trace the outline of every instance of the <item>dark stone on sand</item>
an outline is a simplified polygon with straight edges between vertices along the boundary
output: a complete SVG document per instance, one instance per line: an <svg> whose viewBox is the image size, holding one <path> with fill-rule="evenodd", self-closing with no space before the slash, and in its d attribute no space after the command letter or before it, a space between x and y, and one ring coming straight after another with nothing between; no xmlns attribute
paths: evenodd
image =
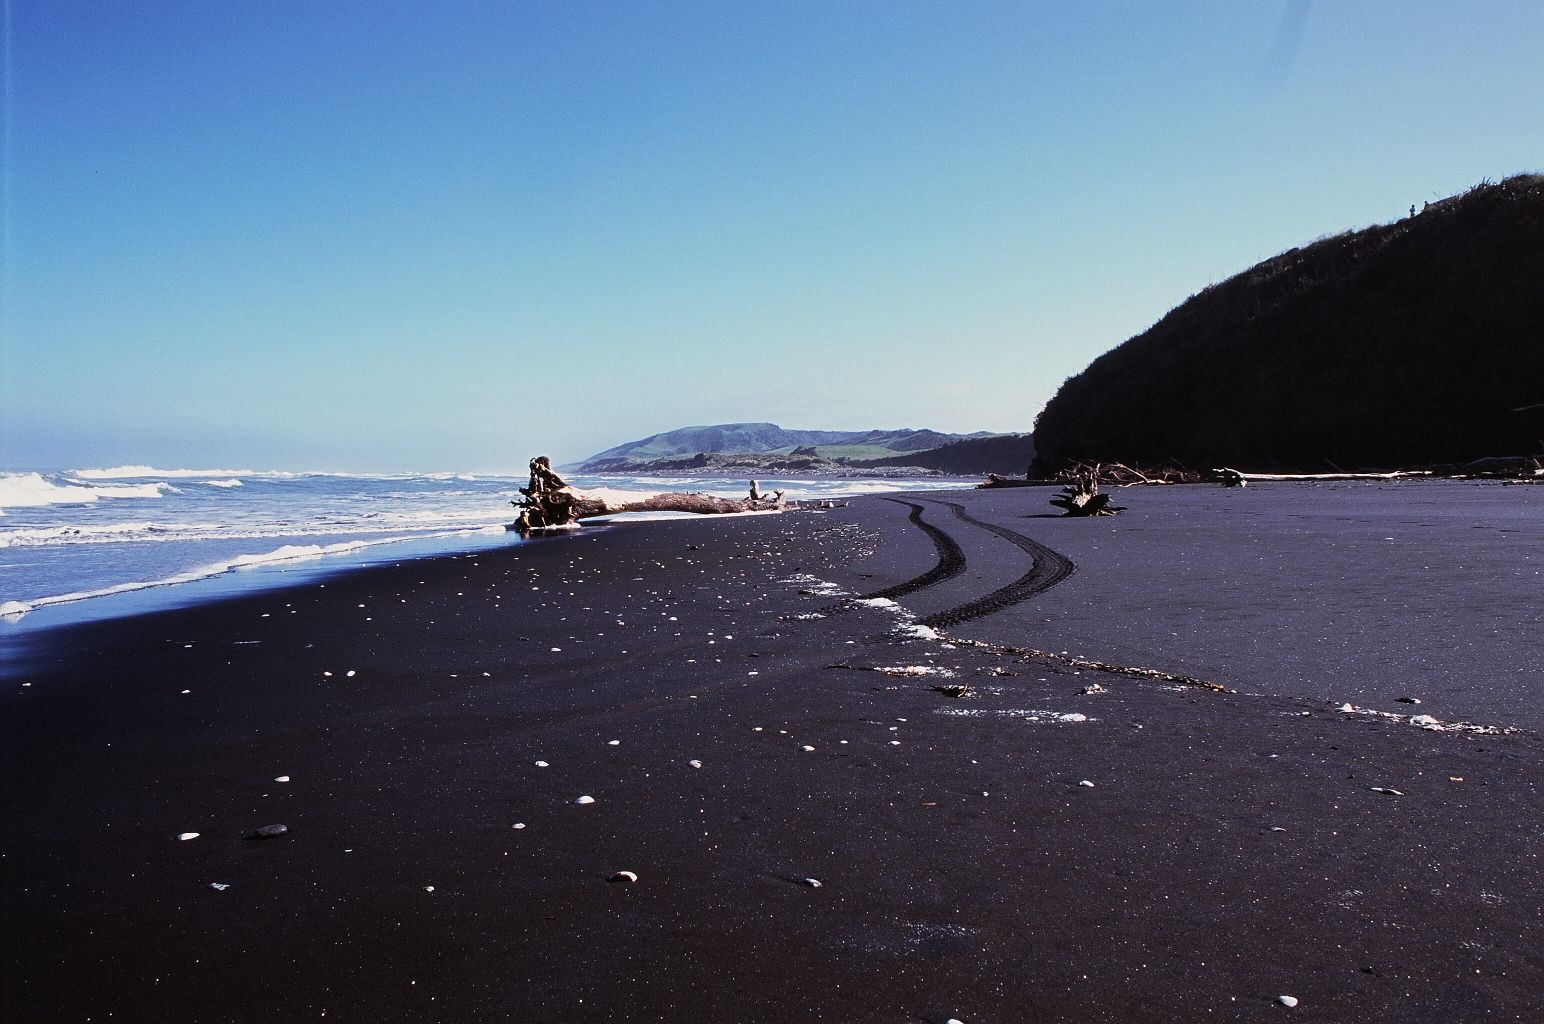
<svg viewBox="0 0 1544 1024"><path fill-rule="evenodd" d="M258 828L246 837L255 840L265 840L279 837L289 834L289 828L283 824L271 824Z"/></svg>

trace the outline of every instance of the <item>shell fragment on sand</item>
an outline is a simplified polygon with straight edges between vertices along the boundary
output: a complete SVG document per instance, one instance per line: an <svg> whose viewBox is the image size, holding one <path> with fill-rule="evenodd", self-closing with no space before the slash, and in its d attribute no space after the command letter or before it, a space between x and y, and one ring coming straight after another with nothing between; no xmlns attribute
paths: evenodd
<svg viewBox="0 0 1544 1024"><path fill-rule="evenodd" d="M178 834L177 839L180 841L189 841L197 838L202 834L198 832L185 832Z"/></svg>
<svg viewBox="0 0 1544 1024"><path fill-rule="evenodd" d="M589 805L595 803L595 799L591 796L587 795L581 795L573 801L575 805Z"/></svg>
<svg viewBox="0 0 1544 1024"><path fill-rule="evenodd" d="M616 872L609 877L608 881L614 883L634 884L638 882L639 877L636 873L629 870L623 870Z"/></svg>

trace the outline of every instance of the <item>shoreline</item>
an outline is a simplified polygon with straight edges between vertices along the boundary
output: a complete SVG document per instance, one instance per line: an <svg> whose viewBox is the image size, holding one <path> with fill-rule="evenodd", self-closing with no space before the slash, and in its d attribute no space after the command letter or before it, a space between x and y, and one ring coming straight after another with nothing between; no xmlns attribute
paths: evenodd
<svg viewBox="0 0 1544 1024"><path fill-rule="evenodd" d="M425 1020L922 1020L1259 1019L1288 994L1313 1018L1443 1022L1544 1010L1537 848L1539 735L1448 735L1335 708L1335 696L1364 708L1401 707L1352 692L1384 685L1336 649L1322 694L1297 695L1284 649L1210 663L1205 637L1166 638L1168 618L1145 621L1132 609L1167 600L1178 622L1238 601L1210 565L1241 570L1258 537L1278 537L1295 581L1266 560L1243 583L1300 644L1308 634L1288 584L1339 579L1340 566L1293 561L1335 540L1387 590L1436 585L1463 605L1462 577L1405 577L1403 551L1369 543L1384 526L1340 522L1375 511L1377 496L1337 490L1334 500L1154 487L1124 516L1101 522L1051 519L1021 492L966 491L855 499L851 508L590 531L505 548L378 564L302 584L41 633L34 662L4 688L6 906L13 928L4 1005L15 1019ZM1228 694L1008 652L1006 641L1209 677L1222 664ZM1472 527L1384 492L1387 520L1427 516L1438 539ZM1004 534L1026 538L1071 562L1075 570L1043 587L1031 553ZM1510 533L1469 541L1471 558L1516 558ZM1428 688L1420 710L1454 721L1463 705ZM1102 651L1060 642L1099 622ZM276 822L291 831L269 842L243 838ZM1208 626L1227 648L1232 624ZM941 639L916 627L943 618Z"/></svg>

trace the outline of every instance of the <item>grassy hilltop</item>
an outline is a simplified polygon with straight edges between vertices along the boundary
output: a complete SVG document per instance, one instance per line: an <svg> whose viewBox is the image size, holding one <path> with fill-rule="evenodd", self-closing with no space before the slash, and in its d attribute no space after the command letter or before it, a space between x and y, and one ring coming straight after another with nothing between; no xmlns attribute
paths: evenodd
<svg viewBox="0 0 1544 1024"><path fill-rule="evenodd" d="M586 473L678 473L719 472L727 474L904 475L904 470L924 470L939 473L969 475L990 472L1022 473L1030 460L1030 445L1026 435L952 434L925 429L849 431L789 430L770 423L736 423L681 428L618 445L583 460L573 468Z"/></svg>
<svg viewBox="0 0 1544 1024"><path fill-rule="evenodd" d="M1106 353L1064 384L1035 422L1036 472L1051 472L1074 460L1264 469L1370 468L1461 462L1486 456L1535 454L1544 445L1544 175L1519 175L1497 184L1485 183L1392 224L1342 234L1287 251L1188 299L1148 330Z"/></svg>

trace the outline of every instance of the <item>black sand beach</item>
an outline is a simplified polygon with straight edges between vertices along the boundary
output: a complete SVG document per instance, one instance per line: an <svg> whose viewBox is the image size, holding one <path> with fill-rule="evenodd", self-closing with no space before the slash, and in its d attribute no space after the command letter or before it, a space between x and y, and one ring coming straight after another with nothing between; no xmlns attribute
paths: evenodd
<svg viewBox="0 0 1544 1024"><path fill-rule="evenodd" d="M847 509L591 529L501 550L384 565L207 605L57 629L33 639L0 686L4 779L5 1019L19 1021L1067 1021L1536 1021L1544 1018L1544 920L1540 588L1544 554L1544 490L1423 482L1396 486L1140 489L1112 521L1054 521L1039 488L863 499ZM1086 661L1159 670L1186 680L1086 668ZM289 827L273 840L245 838L270 823ZM963 683L965 699L931 689Z"/></svg>

